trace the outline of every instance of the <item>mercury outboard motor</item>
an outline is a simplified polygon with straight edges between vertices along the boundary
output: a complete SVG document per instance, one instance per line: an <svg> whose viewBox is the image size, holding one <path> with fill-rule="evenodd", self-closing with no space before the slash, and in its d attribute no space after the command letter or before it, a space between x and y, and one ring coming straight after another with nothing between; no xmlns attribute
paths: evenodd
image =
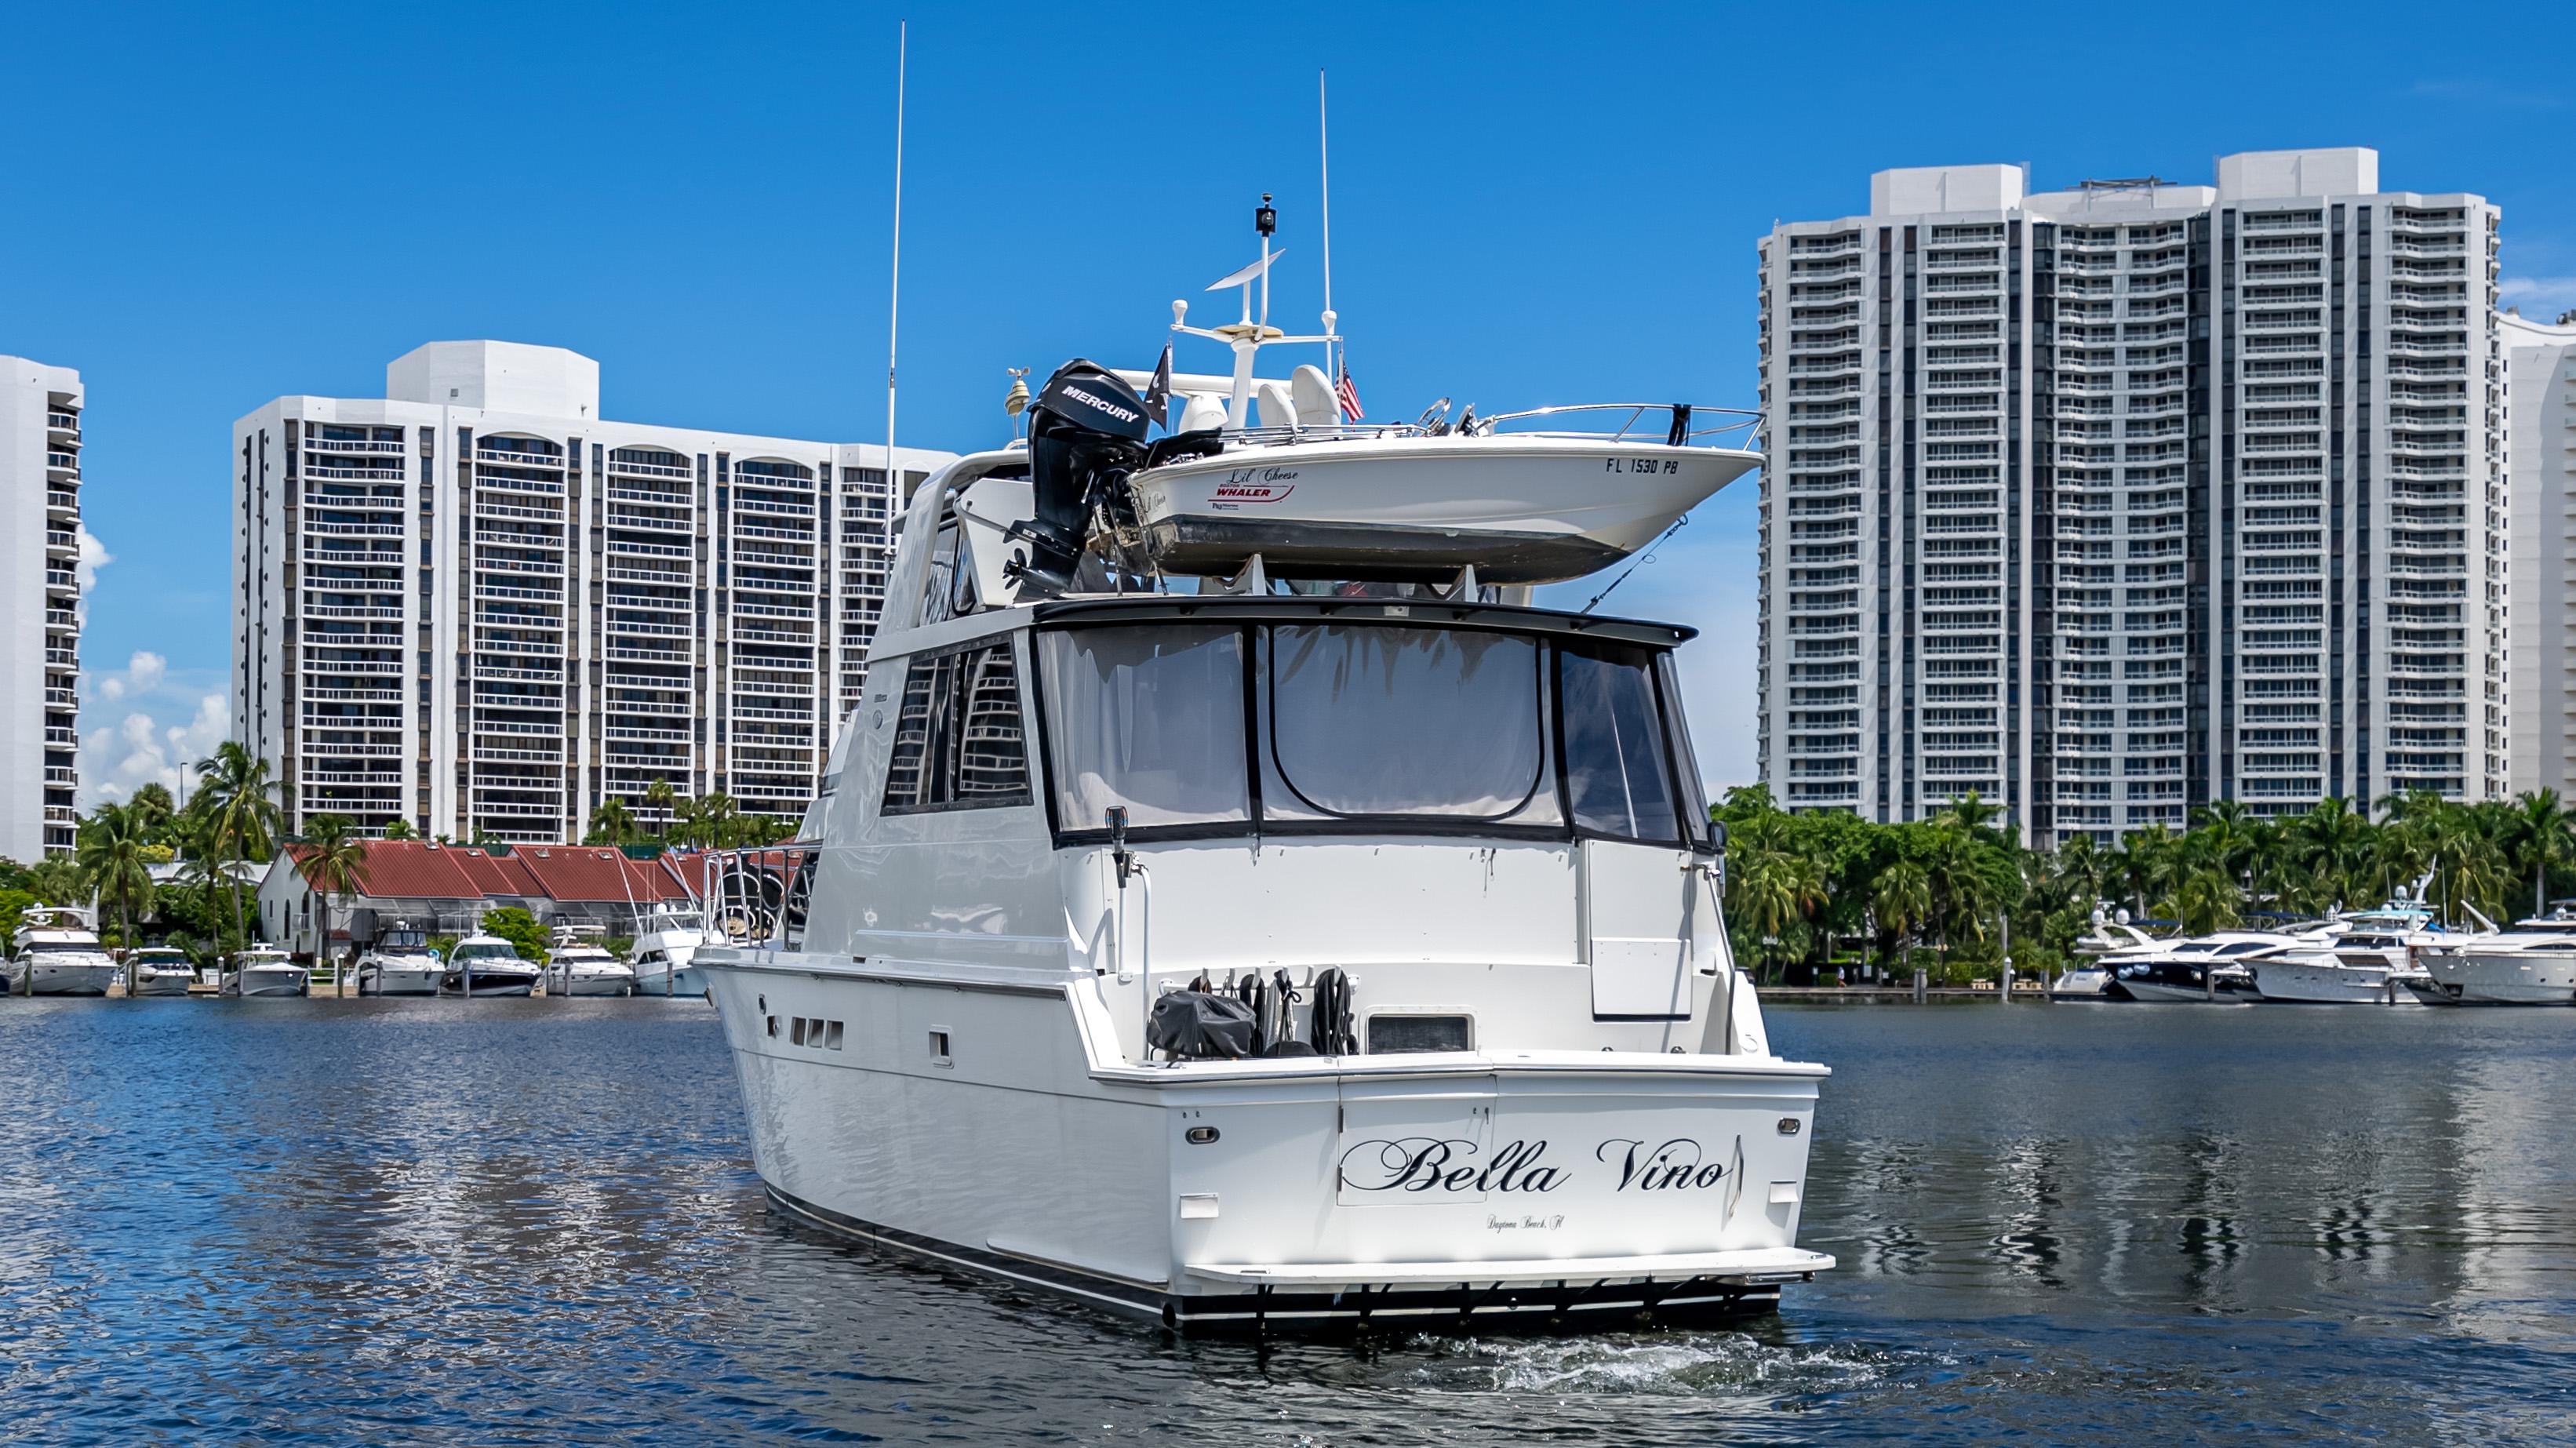
<svg viewBox="0 0 2576 1448"><path fill-rule="evenodd" d="M1006 565L1007 573L1044 592L1066 593L1083 554L1090 511L1112 485L1143 462L1150 418L1142 398L1114 373L1079 358L1063 365L1049 378L1029 408L1029 446L1034 518L1012 527L1008 536L1026 544L1026 556Z"/></svg>

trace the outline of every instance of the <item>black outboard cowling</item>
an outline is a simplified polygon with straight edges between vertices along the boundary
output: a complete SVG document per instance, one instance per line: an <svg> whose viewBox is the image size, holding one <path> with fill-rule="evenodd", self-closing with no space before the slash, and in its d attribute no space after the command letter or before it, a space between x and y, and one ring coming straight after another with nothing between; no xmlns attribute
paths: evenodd
<svg viewBox="0 0 2576 1448"><path fill-rule="evenodd" d="M1149 415L1139 394L1109 371L1081 358L1063 365L1049 378L1030 407L1029 448L1034 518L1011 528L1010 536L1027 544L1027 556L1008 565L1008 573L1046 592L1067 592L1084 551L1089 512L1108 487L1136 468L1145 457Z"/></svg>

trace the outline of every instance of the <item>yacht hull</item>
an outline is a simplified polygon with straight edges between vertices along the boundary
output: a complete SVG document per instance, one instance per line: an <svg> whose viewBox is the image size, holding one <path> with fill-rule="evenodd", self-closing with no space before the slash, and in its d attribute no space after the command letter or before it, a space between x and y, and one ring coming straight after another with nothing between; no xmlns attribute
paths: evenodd
<svg viewBox="0 0 2576 1448"><path fill-rule="evenodd" d="M1446 580L1471 564L1482 583L1527 584L1565 580L1600 571L1645 546L1692 507L1760 463L1753 453L1585 438L1455 436L1309 443L1274 449L1252 448L1173 463L1136 475L1130 482L1149 552L1166 571L1231 576L1257 553L1272 577L1316 576L1342 580Z"/></svg>
<svg viewBox="0 0 2576 1448"><path fill-rule="evenodd" d="M2413 997L2397 984L2402 972L2395 967L2383 964L2371 965L2267 959L2252 967L2257 992L2265 1002L2324 1004L2371 1004L2412 1003Z"/></svg>
<svg viewBox="0 0 2576 1448"><path fill-rule="evenodd" d="M1820 1069L1761 1058L1583 1051L1284 1059L1142 1068L1100 1056L1105 1011L1078 986L907 981L849 971L844 958L780 955L759 966L703 959L743 1090L755 1163L773 1200L813 1224L1196 1331L1328 1326L1390 1316L1608 1325L1770 1306L1781 1285L1832 1266L1833 1258L1794 1246Z"/></svg>
<svg viewBox="0 0 2576 1448"><path fill-rule="evenodd" d="M697 966L684 964L675 971L639 968L636 984L636 994L643 996L704 997L707 993L706 981Z"/></svg>
<svg viewBox="0 0 2576 1448"><path fill-rule="evenodd" d="M440 979L436 994L446 997L527 997L533 994L537 979L533 974L475 972L471 979L469 991L467 980L457 972L446 972Z"/></svg>
<svg viewBox="0 0 2576 1448"><path fill-rule="evenodd" d="M2120 980L2116 985L2132 1000L2144 1003L2243 1004L2247 1002L2242 995L2221 989L2214 996L2199 986L2188 986L2137 980Z"/></svg>
<svg viewBox="0 0 2576 1448"><path fill-rule="evenodd" d="M140 971L130 993L139 997L186 996L193 981L193 973L184 971Z"/></svg>
<svg viewBox="0 0 2576 1448"><path fill-rule="evenodd" d="M303 969L292 967L275 967L236 972L227 976L223 993L244 998L276 998L305 996L309 990L309 977Z"/></svg>
<svg viewBox="0 0 2576 1448"><path fill-rule="evenodd" d="M2540 1006L2576 1006L2576 954L2531 951L2488 954L2470 952L2455 956L2427 955L2419 973L2402 978L2406 987L2425 1003L2439 1005Z"/></svg>
<svg viewBox="0 0 2576 1448"><path fill-rule="evenodd" d="M440 970L434 967L412 968L382 968L369 966L360 968L358 980L359 993L363 996L433 996L438 993Z"/></svg>
<svg viewBox="0 0 2576 1448"><path fill-rule="evenodd" d="M549 978L548 995L561 995L569 997L626 997L636 994L637 983L631 974L613 975L577 975L566 981L559 977Z"/></svg>
<svg viewBox="0 0 2576 1448"><path fill-rule="evenodd" d="M33 995L104 996L121 975L121 967L108 962L92 964L38 964L18 967L12 974L12 985Z"/></svg>

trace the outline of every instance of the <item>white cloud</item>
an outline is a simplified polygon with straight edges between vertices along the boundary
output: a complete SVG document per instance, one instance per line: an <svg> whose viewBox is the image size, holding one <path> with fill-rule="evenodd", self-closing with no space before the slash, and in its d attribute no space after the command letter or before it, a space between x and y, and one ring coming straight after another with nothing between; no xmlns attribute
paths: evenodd
<svg viewBox="0 0 2576 1448"><path fill-rule="evenodd" d="M82 805L129 799L142 784L157 783L180 795L195 761L209 756L230 731L230 710L226 694L217 691L197 695L192 710L181 724L161 725L149 712L130 711L113 724L94 729L83 738L80 748L80 792ZM157 691L167 664L157 655L139 651L124 677L113 681L139 694L132 681L148 676Z"/></svg>
<svg viewBox="0 0 2576 1448"><path fill-rule="evenodd" d="M78 554L75 568L76 582L84 598L95 585L98 571L114 561L114 556L107 550L102 541L82 524L78 526L77 538Z"/></svg>
<svg viewBox="0 0 2576 1448"><path fill-rule="evenodd" d="M103 702L111 702L134 696L150 694L159 688L168 673L166 657L147 650L138 650L131 656L127 669L122 673L90 678L84 681L90 697Z"/></svg>
<svg viewBox="0 0 2576 1448"><path fill-rule="evenodd" d="M2510 277L2502 279L2499 285L2499 295L2506 304L2522 307L2533 313L2536 320L2548 320L2536 314L2545 310L2559 308L2576 308L2576 276L2554 277Z"/></svg>

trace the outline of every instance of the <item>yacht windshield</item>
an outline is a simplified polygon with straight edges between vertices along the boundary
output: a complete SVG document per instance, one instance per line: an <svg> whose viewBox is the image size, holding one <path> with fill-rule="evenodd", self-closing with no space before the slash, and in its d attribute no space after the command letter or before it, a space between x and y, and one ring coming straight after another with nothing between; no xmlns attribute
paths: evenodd
<svg viewBox="0 0 2576 1448"><path fill-rule="evenodd" d="M1130 828L1183 827L1216 834L1267 828L1316 830L1372 821L1406 829L1523 832L1561 838L1571 833L1671 844L1698 838L1699 797L1663 651L1647 646L1485 629L1336 621L1223 624L1108 624L1041 631L1038 637L1057 828L1099 833L1120 808Z"/></svg>
<svg viewBox="0 0 2576 1448"><path fill-rule="evenodd" d="M1288 818L1427 816L1479 821L1505 821L1531 804L1545 774L1538 643L1508 634L1370 625L1277 625L1268 631L1266 762L1282 790L1264 790L1265 815Z"/></svg>
<svg viewBox="0 0 2576 1448"><path fill-rule="evenodd" d="M1105 829L1108 808L1123 807L1130 824L1138 827L1247 821L1250 817L1245 761L1242 633L1231 627L1161 626L1084 629L1043 635L1044 686L1052 706L1050 737L1058 821L1067 829Z"/></svg>
<svg viewBox="0 0 2576 1448"><path fill-rule="evenodd" d="M515 961L519 959L514 949L503 942L467 942L457 946L453 959L458 962L476 962L490 960Z"/></svg>

